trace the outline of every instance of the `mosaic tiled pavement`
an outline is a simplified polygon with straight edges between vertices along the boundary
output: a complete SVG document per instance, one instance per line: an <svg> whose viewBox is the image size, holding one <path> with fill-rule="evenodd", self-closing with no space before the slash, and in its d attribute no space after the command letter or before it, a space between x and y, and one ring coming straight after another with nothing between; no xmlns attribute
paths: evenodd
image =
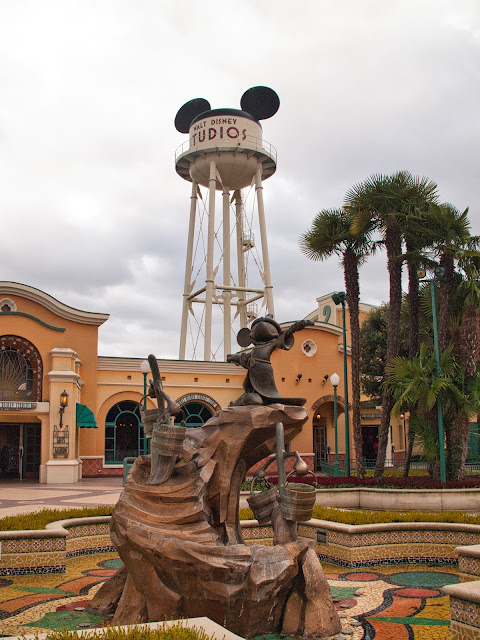
<svg viewBox="0 0 480 640"><path fill-rule="evenodd" d="M323 566L331 587L332 594L341 618L344 638L372 640L450 640L449 616L449 600L439 589L442 585L458 582L458 576L453 568L407 565L397 565L370 567L366 570L350 570L324 563ZM103 581L114 573L121 563L115 553L104 553L71 559L67 564L67 573L32 576L16 576L0 578L0 637L43 632L57 628L79 629L100 626L109 621L102 617L88 614L83 610Z"/></svg>

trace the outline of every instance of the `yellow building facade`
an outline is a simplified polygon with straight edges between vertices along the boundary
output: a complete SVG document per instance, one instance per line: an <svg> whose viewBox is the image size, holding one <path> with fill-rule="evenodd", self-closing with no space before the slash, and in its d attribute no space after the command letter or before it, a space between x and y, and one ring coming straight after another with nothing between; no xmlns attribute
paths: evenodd
<svg viewBox="0 0 480 640"><path fill-rule="evenodd" d="M24 284L1 282L0 288L0 477L38 478L41 483L75 483L82 477L122 475L124 459L149 451L139 414L148 375L141 372L141 358L98 356L98 327L108 320L108 314L73 309L44 292ZM295 344L290 351L277 350L272 357L277 387L284 397L301 396L307 398L308 422L289 447L300 452L314 469L319 469L322 462L333 460L335 434L333 392L330 376L336 372L340 377L338 388L338 447L341 457L345 451L343 357L341 307L334 305L330 294L317 299L317 309L307 316L316 324L295 335ZM159 360L164 389L183 408L187 426L200 426L213 414L241 395L245 370L231 363L170 360ZM378 429L378 409L365 410L362 422L365 428ZM401 424L391 432L398 453L403 449L404 435ZM361 305L361 320L372 310L368 305ZM155 406L148 398L148 409Z"/></svg>

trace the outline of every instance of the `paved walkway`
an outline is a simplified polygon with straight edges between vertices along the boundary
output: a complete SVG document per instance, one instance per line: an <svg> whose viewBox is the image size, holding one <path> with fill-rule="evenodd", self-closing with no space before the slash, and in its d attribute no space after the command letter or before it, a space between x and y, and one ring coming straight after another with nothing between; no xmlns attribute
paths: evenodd
<svg viewBox="0 0 480 640"><path fill-rule="evenodd" d="M13 480L0 480L0 518L5 516L38 511L44 508L54 508L91 507L115 504L123 488L122 483L122 477L116 478L85 478L74 484L41 484L37 482Z"/></svg>
<svg viewBox="0 0 480 640"><path fill-rule="evenodd" d="M405 565L375 567L351 570L324 563L324 568L341 621L343 633L335 638L359 640L451 640L448 597L441 592L441 585L458 582L456 571L451 568ZM68 561L66 574L7 576L0 578L0 637L44 632L61 628L76 630L101 626L110 621L102 616L86 613L85 608L103 581L112 576L122 564L115 553L103 553L74 558ZM266 636L263 640L273 640L273 636Z"/></svg>

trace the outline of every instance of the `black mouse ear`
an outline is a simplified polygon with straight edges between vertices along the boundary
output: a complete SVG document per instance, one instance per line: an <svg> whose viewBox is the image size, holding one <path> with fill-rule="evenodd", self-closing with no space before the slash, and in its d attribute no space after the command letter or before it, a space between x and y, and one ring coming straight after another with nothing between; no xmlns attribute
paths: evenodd
<svg viewBox="0 0 480 640"><path fill-rule="evenodd" d="M241 108L252 116L257 120L266 119L272 117L278 110L280 103L279 97L275 91L270 88L262 86L257 86L249 89L244 93L241 99Z"/></svg>
<svg viewBox="0 0 480 640"><path fill-rule="evenodd" d="M246 328L241 328L237 335L237 343L242 347L247 347L251 344L251 340L250 329Z"/></svg>
<svg viewBox="0 0 480 640"><path fill-rule="evenodd" d="M200 98L196 98L184 104L177 113L175 119L175 126L178 131L182 133L188 133L189 131L190 125L194 118L195 118L202 113L211 109L211 105L206 99Z"/></svg>

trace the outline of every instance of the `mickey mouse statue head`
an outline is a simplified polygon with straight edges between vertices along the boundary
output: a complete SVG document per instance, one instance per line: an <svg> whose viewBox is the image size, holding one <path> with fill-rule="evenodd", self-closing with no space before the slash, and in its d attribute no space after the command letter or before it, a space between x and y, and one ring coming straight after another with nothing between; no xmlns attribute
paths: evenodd
<svg viewBox="0 0 480 640"><path fill-rule="evenodd" d="M246 328L241 329L237 336L237 342L243 347L254 346L250 349L236 354L227 354L227 362L232 362L249 370L243 383L244 393L230 406L259 405L266 405L274 403L302 406L306 403L306 398L283 398L276 387L273 369L270 360L271 354L278 348L285 350L291 349L294 344L294 333L314 324L313 320L300 320L283 331L280 326L270 315L254 320L250 329Z"/></svg>
<svg viewBox="0 0 480 640"><path fill-rule="evenodd" d="M176 114L175 121L175 126L178 131L182 133L188 133L193 121L199 119L200 116L205 117L212 115L216 115L217 111L223 114L226 112L232 112L257 121L270 118L277 112L280 104L279 98L275 91L267 87L261 86L249 88L243 95L240 102L242 111L230 109L223 109L211 110L211 106L207 99L199 98L191 100L183 105Z"/></svg>

